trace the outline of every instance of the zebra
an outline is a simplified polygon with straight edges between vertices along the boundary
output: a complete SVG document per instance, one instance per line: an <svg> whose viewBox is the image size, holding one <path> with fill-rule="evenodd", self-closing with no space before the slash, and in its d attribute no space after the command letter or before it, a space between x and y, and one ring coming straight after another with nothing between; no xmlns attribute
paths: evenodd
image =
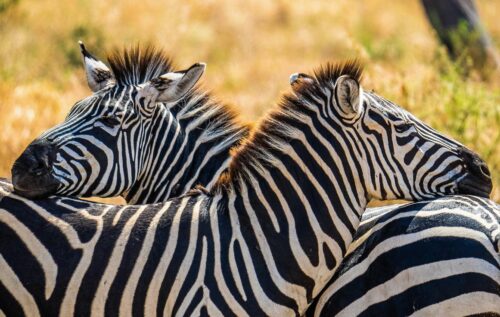
<svg viewBox="0 0 500 317"><path fill-rule="evenodd" d="M459 144L433 131L394 105L383 105L366 96L359 85L361 68L355 61L344 64L328 65L316 73L317 84L304 86L300 93L284 96L277 110L266 117L258 128L234 154L228 169L210 190L199 189L165 203L142 206L111 207L103 213L93 210L53 216L42 211L42 217L30 217L22 222L32 221L46 232L48 224L61 225L62 231L75 226L87 233L86 238L97 231L99 237L91 241L109 249L105 253L94 244L82 263L84 267L93 264L100 272L90 283L71 288L69 313L74 312L77 299L81 300L77 312L131 312L149 315L156 313L172 314L300 315L332 276L351 240L369 197L419 199L454 193L465 193L472 183L480 195L487 196L491 188L491 181L486 175L487 169L483 162ZM394 150L394 154L384 162L375 157L372 137L384 146ZM388 164L411 172L407 178L384 172ZM408 155L411 142L418 144L420 150L417 165ZM20 280L15 271L18 265L10 265L5 274L17 284ZM12 234L3 239L11 247L21 243ZM70 258L60 246L50 251L65 259ZM99 218L91 222L82 219L88 215ZM114 224L122 228L114 230L108 226ZM419 133L412 133L418 123ZM91 229L93 223L100 229Z"/></svg>
<svg viewBox="0 0 500 317"><path fill-rule="evenodd" d="M308 309L305 316L437 316L500 315L500 205L481 197L464 195L446 197L403 205L369 209L363 214L363 218L343 261L334 276Z"/></svg>
<svg viewBox="0 0 500 317"><path fill-rule="evenodd" d="M307 311L306 316L355 316L387 315L402 316L417 312L424 315L468 315L491 312L500 314L500 260L498 256L500 245L500 206L491 201L473 196L448 196L439 199L404 205L394 205L367 209L339 270ZM295 73L290 76L291 88L295 89L304 84L314 84L314 78L304 73ZM393 259L412 258L412 254L421 254L426 256L401 263ZM424 277L423 281L408 278L412 275ZM454 272L449 268L458 269ZM436 272L442 275L435 276Z"/></svg>
<svg viewBox="0 0 500 317"><path fill-rule="evenodd" d="M129 204L139 204L161 202L186 192L197 185L212 186L229 161L229 150L248 134L249 127L237 120L236 114L230 107L219 102L208 93L193 87L204 72L205 64L198 63L183 71L172 71L172 62L165 52L152 46L141 47L137 45L121 52L116 50L107 57L111 70L101 61L96 58L80 43L88 84L94 94L76 103L62 123L47 131L31 143L14 164L12 170L12 180L16 191L27 197L42 198L52 194L111 197L121 195Z"/></svg>

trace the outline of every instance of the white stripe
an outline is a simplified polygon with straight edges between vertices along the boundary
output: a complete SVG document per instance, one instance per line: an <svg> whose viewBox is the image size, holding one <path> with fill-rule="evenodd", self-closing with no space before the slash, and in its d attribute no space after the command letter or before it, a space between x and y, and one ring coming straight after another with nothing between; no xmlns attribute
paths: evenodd
<svg viewBox="0 0 500 317"><path fill-rule="evenodd" d="M480 215L471 213L457 208L453 209L443 208L439 208L441 209L428 211L424 210L411 210L407 212L399 213L386 220L382 222L378 223L368 230L361 236L356 238L350 245L346 255L353 253L358 247L372 235L389 224L400 219L408 217L415 218L429 218L441 215L445 215L450 217L457 216L464 220L467 219L473 220L477 222L486 229L484 230L490 231L495 224L486 222Z"/></svg>
<svg viewBox="0 0 500 317"><path fill-rule="evenodd" d="M34 299L29 292L24 286L19 279L15 273L9 265L5 260L3 256L0 253L0 281L5 287L8 291L16 300L22 308L26 316L31 316L35 317L40 316L40 312Z"/></svg>
<svg viewBox="0 0 500 317"><path fill-rule="evenodd" d="M203 298L199 305L208 305L207 301L206 303L208 290L205 288L204 281L206 274L207 250L207 240L206 236L203 236L202 241L202 252L200 260L200 265L197 271L197 277L194 283L194 286L190 288L188 292L184 298L182 298L182 302L176 315L181 316L186 316L186 311L188 307L193 301L195 296L199 289L202 289L203 294Z"/></svg>
<svg viewBox="0 0 500 317"><path fill-rule="evenodd" d="M250 246L247 243L242 234L239 220L232 222L233 238L239 242L241 253L244 263L244 267L239 266L235 269L238 271L246 271L252 292L260 308L268 316L290 316L294 315L294 311L288 307L280 305L270 299L264 291L258 279L256 269L253 262L252 256L249 250ZM238 212L234 205L235 204L229 204L229 213L238 218Z"/></svg>
<svg viewBox="0 0 500 317"><path fill-rule="evenodd" d="M258 181L256 181L252 180L252 186L255 191L257 196L260 198L259 200L262 205L263 205L265 210L270 218L274 228L275 233L280 233L280 231L279 222L277 218L276 213L269 204L269 203L266 196L263 192Z"/></svg>
<svg viewBox="0 0 500 317"><path fill-rule="evenodd" d="M209 149L204 155L203 161L196 167L196 172L191 178L184 186L183 192L185 192L192 188L195 184L193 183L199 179L199 175L208 162L215 156L221 153L226 150L236 142L242 135L238 134L236 135L230 135L232 136L224 135L225 139L221 139L217 141L217 145ZM222 171L228 167L230 160L229 156L222 163L216 172L206 186L208 188L218 179ZM212 137L205 141L212 141L218 137L219 139L223 135L219 134ZM189 162L192 168L193 164ZM212 131L208 131L208 133ZM193 152L196 150L192 150Z"/></svg>
<svg viewBox="0 0 500 317"><path fill-rule="evenodd" d="M121 298L119 312L121 316L132 316L132 308L134 296L139 280L152 248L158 227L158 223L163 215L164 216L171 204L171 202L167 202L157 213L153 218L150 223L142 246L132 271L129 277Z"/></svg>
<svg viewBox="0 0 500 317"><path fill-rule="evenodd" d="M458 296L426 307L413 313L411 316L415 317L436 316L460 316L473 315L490 312L500 314L500 295L483 292L475 292L464 294ZM499 275L496 279L500 279Z"/></svg>
<svg viewBox="0 0 500 317"><path fill-rule="evenodd" d="M118 223L124 211L125 211L130 207L126 206L122 206L116 213L114 217L113 216L112 226L116 226Z"/></svg>
<svg viewBox="0 0 500 317"><path fill-rule="evenodd" d="M44 275L45 283L45 299L48 300L53 292L56 282L58 271L58 267L50 253L42 243L37 238L29 228L27 227L14 216L5 210L0 208L0 221L4 222L9 228L13 230L22 241L25 246L27 247L31 254L41 266Z"/></svg>
<svg viewBox="0 0 500 317"><path fill-rule="evenodd" d="M331 205L331 199L324 189L311 172L310 170L293 148L289 149L286 153L288 155L294 160L298 167L304 172L318 194L322 199L325 206L329 209L329 213L336 229L342 238L344 247L347 247L352 239L352 235L337 214L342 213L347 216L353 226L356 227L359 223L359 219L356 212L351 212L343 193L339 187L331 170L321 158L319 154L314 150L308 142L303 132L299 131L296 134L296 139L301 141L302 144L312 156L316 158L316 162L320 167L322 172L327 175L327 179L331 180L331 185L335 187L335 191L340 199L339 203L346 208L341 211L335 211L331 208L328 208ZM304 194L304 202L308 200ZM346 191L350 192L352 191L349 187ZM286 176L292 178L291 174ZM308 209L310 204L306 203ZM310 129L314 131L313 127Z"/></svg>
<svg viewBox="0 0 500 317"><path fill-rule="evenodd" d="M316 216L316 214L303 191L294 178L288 171L282 162L276 161L275 166L285 177L298 195L299 200L304 204L304 208L306 211L306 215L304 215L309 221L316 237L309 237L310 239L315 238L317 242L319 254L319 262L317 266L313 266L310 261L309 257L306 256L305 265L309 266L309 270L303 272L316 281L313 291L313 296L317 295L332 276L343 257L343 253L337 241L323 231ZM336 261L336 267L331 270L327 270L326 260L322 246L324 242L327 245ZM337 224L343 223L338 217L335 211L328 207L328 202L326 202L329 213L331 216L336 228L341 231L340 225ZM348 245L352 240L352 235L349 233L344 244ZM352 212L346 205L344 212L347 213ZM290 232L297 230L294 226L290 225ZM297 258L297 261L302 262L304 261ZM298 248L302 249L299 242ZM274 193L277 194L276 190ZM308 177L314 179L310 176Z"/></svg>
<svg viewBox="0 0 500 317"><path fill-rule="evenodd" d="M175 275L176 277L174 282L168 294L165 306L163 312L163 316L170 316L175 305L178 300L185 300L179 298L178 294L185 281L191 267L196 250L196 246L198 241L198 233L200 222L199 220L201 204L203 203L204 199L199 199L193 207L192 212L191 223L189 235L189 244L187 247L187 251ZM188 286L192 289L202 286L195 283L195 284Z"/></svg>
<svg viewBox="0 0 500 317"><path fill-rule="evenodd" d="M266 237L258 219L258 216L250 204L250 199L249 199L247 186L244 184L241 188L241 194L244 206L248 214L252 228L260 250L264 259L267 269L274 285L285 295L296 300L299 310L307 306L306 289L302 286L290 283L282 277L279 271L270 247Z"/></svg>
<svg viewBox="0 0 500 317"><path fill-rule="evenodd" d="M87 210L79 210L79 214L96 221L96 231L91 240L84 244L82 244L80 248L82 251L81 259L74 271L69 282L65 292L60 311L59 317L72 316L74 313L75 305L79 290L80 290L83 279L93 259L93 254L97 243L101 235L103 227L103 216L114 206L107 206L99 216L93 216L89 214Z"/></svg>
<svg viewBox="0 0 500 317"><path fill-rule="evenodd" d="M471 272L479 272L496 280L500 275L500 271L493 265L481 259L468 258L456 259L436 262L409 268L400 272L393 278L371 289L359 299L351 303L340 312L336 316L357 316L370 306L384 301L391 297L401 293L410 288L430 281L444 278L455 275L465 274Z"/></svg>
<svg viewBox="0 0 500 317"><path fill-rule="evenodd" d="M125 224L118 238L115 243L111 256L108 261L107 266L103 274L100 278L100 282L92 302L91 315L94 316L104 316L106 302L108 297L109 291L118 272L118 269L121 263L128 240L130 238L130 234L137 220L147 206L141 206Z"/></svg>
<svg viewBox="0 0 500 317"><path fill-rule="evenodd" d="M219 222L218 218L217 207L221 197L221 195L217 195L219 196L215 196L211 204L210 211L210 216L211 220L210 222L214 245L214 255L215 259L214 264L214 272L215 280L217 287L220 291L224 299L230 307L232 312L234 312L236 316L248 316L248 315L241 306L235 298L233 292L229 291L225 278L222 272L221 255L221 248L219 230Z"/></svg>
<svg viewBox="0 0 500 317"><path fill-rule="evenodd" d="M318 302L316 312L320 312L328 300L339 290L356 278L366 273L366 272L373 260L395 248L411 244L417 241L431 237L443 237L456 236L465 237L477 241L483 245L483 247L491 253L494 258L496 253L489 241L489 237L485 237L484 233L474 230L461 227L435 227L430 229L421 231L416 233L408 233L387 239L377 245L364 260L349 269L348 274L342 274L322 295Z"/></svg>
<svg viewBox="0 0 500 317"><path fill-rule="evenodd" d="M209 190L213 189L212 188L218 180L223 171L228 167L232 159L231 157L228 157L220 166L213 176L211 181L207 184L204 186Z"/></svg>
<svg viewBox="0 0 500 317"><path fill-rule="evenodd" d="M156 314L158 302L159 292L167 270L172 259L175 249L177 245L181 216L189 199L189 197L182 200L175 214L171 224L168 240L161 257L148 288L144 305L145 316L155 316Z"/></svg>
<svg viewBox="0 0 500 317"><path fill-rule="evenodd" d="M228 208L232 231L231 240L229 245L228 258L231 274L238 290L244 301L247 301L247 298L239 272L238 266L236 262L235 249L235 243L237 240L237 236L234 230L240 229L240 225L234 205L236 199L236 195L232 192L228 200ZM239 243L241 248L242 248L241 243Z"/></svg>
<svg viewBox="0 0 500 317"><path fill-rule="evenodd" d="M315 276L317 272L317 267L312 265L310 260L307 254L301 246L298 236L296 223L293 214L287 201L272 177L267 173L261 175L265 180L273 193L276 195L285 215L286 220L289 228L289 233L288 237L289 241L289 246L297 263L300 267L300 270L305 274L309 276Z"/></svg>

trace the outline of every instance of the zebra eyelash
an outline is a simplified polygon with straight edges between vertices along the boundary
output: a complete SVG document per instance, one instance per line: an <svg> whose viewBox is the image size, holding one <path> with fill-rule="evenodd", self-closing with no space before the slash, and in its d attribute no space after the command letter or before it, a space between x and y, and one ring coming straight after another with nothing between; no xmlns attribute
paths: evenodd
<svg viewBox="0 0 500 317"><path fill-rule="evenodd" d="M399 133L403 133L407 131L414 126L413 125L411 122L405 120L403 123L395 125L394 126L395 131Z"/></svg>
<svg viewBox="0 0 500 317"><path fill-rule="evenodd" d="M121 123L121 121L117 115L115 114L107 114L102 116L96 121L103 124L108 127L112 128L115 127Z"/></svg>

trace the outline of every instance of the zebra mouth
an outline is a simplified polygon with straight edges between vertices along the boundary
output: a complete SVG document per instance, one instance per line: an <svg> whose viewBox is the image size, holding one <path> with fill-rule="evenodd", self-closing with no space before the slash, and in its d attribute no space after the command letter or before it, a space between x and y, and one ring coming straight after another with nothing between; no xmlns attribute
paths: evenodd
<svg viewBox="0 0 500 317"><path fill-rule="evenodd" d="M46 174L42 176L36 177L30 174L16 168L17 169L13 169L12 176L12 184L14 189L14 193L27 198L32 199L38 199L45 198L53 194L55 194L60 184L51 174Z"/></svg>
<svg viewBox="0 0 500 317"><path fill-rule="evenodd" d="M486 198L489 198L492 190L492 184L491 179L488 181L486 181L482 178L476 177L473 175L469 174L462 180L458 184L458 193L461 194L473 195Z"/></svg>
<svg viewBox="0 0 500 317"><path fill-rule="evenodd" d="M30 188L28 189L19 187L19 186L14 185L14 193L15 193L21 196L31 199L41 199L46 198L51 195L55 193L58 187L58 184L54 184L41 188Z"/></svg>

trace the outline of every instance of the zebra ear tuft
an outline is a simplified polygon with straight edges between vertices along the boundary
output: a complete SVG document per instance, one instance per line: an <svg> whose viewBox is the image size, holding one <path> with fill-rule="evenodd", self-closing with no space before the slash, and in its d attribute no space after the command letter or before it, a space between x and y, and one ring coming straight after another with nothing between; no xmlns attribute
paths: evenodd
<svg viewBox="0 0 500 317"><path fill-rule="evenodd" d="M314 83L314 79L310 76L306 74L302 73L293 73L295 74L291 74L289 78L290 84L293 87L298 84L305 83L311 84Z"/></svg>
<svg viewBox="0 0 500 317"><path fill-rule="evenodd" d="M315 83L315 79L312 77L306 74L302 73L295 73L291 75L290 74L289 81L292 89L294 93L299 95L303 93L306 88Z"/></svg>
<svg viewBox="0 0 500 317"><path fill-rule="evenodd" d="M142 93L150 98L155 99L156 102L175 102L181 98L194 87L202 75L207 65L203 63L196 63L186 70L175 72L169 72L151 80L143 86Z"/></svg>
<svg viewBox="0 0 500 317"><path fill-rule="evenodd" d="M93 92L97 92L107 86L110 82L114 80L112 73L106 65L102 62L97 59L91 54L87 51L85 46L82 41L78 41L81 51L81 52L86 73L87 80L89 87Z"/></svg>
<svg viewBox="0 0 500 317"><path fill-rule="evenodd" d="M344 75L339 77L336 81L335 86L335 92L336 100L341 112L345 115L350 116L356 115L360 111L361 89L359 82L348 75Z"/></svg>

